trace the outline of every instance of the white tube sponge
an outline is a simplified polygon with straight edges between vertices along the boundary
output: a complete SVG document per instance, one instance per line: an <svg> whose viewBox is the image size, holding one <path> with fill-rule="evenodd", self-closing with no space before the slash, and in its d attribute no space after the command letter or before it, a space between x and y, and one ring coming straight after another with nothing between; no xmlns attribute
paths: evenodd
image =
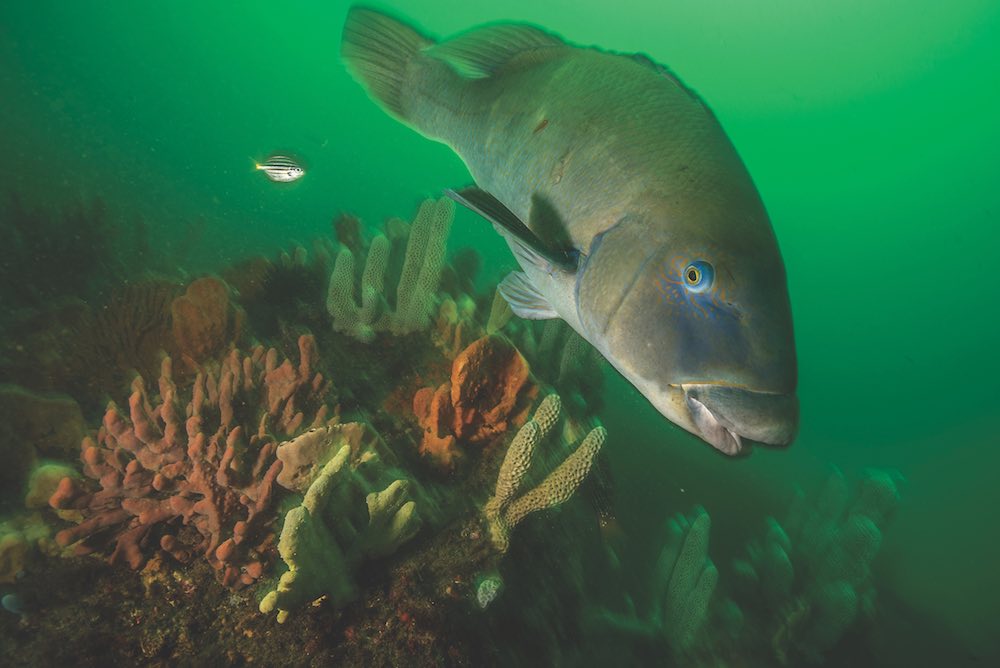
<svg viewBox="0 0 1000 668"><path fill-rule="evenodd" d="M704 625L708 615L708 609L718 581L718 572L708 555L709 536L711 527L710 517L703 508L697 508L689 519L680 514L668 522L667 538L655 567L652 622L660 631L675 652L682 652L691 647Z"/></svg>
<svg viewBox="0 0 1000 668"><path fill-rule="evenodd" d="M506 524L511 528L515 526L525 517L532 512L557 506L570 498L589 473L593 462L606 439L607 432L604 427L597 427L588 433L581 444L553 471L541 483L510 503L505 514Z"/></svg>
<svg viewBox="0 0 1000 668"><path fill-rule="evenodd" d="M384 292L385 277L389 259L390 244L387 238L380 234L373 239L369 249L361 284L361 304L360 321L369 326L375 323L385 305Z"/></svg>
<svg viewBox="0 0 1000 668"><path fill-rule="evenodd" d="M522 483L536 458L537 447L559 421L561 402L558 395L550 394L539 406L534 415L518 432L508 449L498 475L495 494L487 503L483 511L494 547L501 553L508 551L511 530L530 513L559 505L570 498L588 474L606 438L607 431L601 426L591 430L574 450L537 485L519 495Z"/></svg>
<svg viewBox="0 0 1000 668"><path fill-rule="evenodd" d="M361 280L359 305L355 295L355 269L357 260L349 249L343 248L338 252L328 289L326 306L333 322L333 329L364 342L371 342L378 331L388 331L400 335L426 329L435 306L435 300L446 253L447 240L454 215L454 204L449 198L426 200L421 204L416 219L409 230L404 261L396 291L395 311L390 311L385 293L385 283L392 244L384 234L376 235L369 247Z"/></svg>
<svg viewBox="0 0 1000 668"><path fill-rule="evenodd" d="M562 403L558 395L550 394L541 402L534 415L518 432L508 448L498 474L494 495L483 510L490 521L494 521L519 490L521 483L532 462L535 448L548 434L559 418Z"/></svg>
<svg viewBox="0 0 1000 668"><path fill-rule="evenodd" d="M389 252L389 243L385 236L379 235L372 240L366 260L360 289L361 305L357 304L354 294L355 278L355 257L349 249L342 248L336 258L327 293L327 310L332 318L334 330L368 343L374 338L377 322L384 309L384 284Z"/></svg>
<svg viewBox="0 0 1000 668"><path fill-rule="evenodd" d="M359 318L359 310L354 299L354 270L355 262L353 253L348 248L342 248L337 255L328 288L326 305L328 313L332 316L333 330L345 333L352 333Z"/></svg>
<svg viewBox="0 0 1000 668"><path fill-rule="evenodd" d="M425 329L428 325L445 258L447 239L454 216L454 202L447 197L436 200L425 200L421 205L416 218L411 226L405 258L397 288L396 310L391 319L389 328L395 335L404 334Z"/></svg>

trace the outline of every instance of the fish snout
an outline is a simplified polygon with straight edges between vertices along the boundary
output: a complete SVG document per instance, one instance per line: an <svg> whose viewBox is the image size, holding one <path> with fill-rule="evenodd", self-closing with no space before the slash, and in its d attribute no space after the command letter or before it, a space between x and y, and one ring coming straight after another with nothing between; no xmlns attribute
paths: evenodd
<svg viewBox="0 0 1000 668"><path fill-rule="evenodd" d="M794 439L798 431L799 409L797 395L793 393L774 393L760 392L724 385L698 384L683 384L682 388L691 419L703 439L724 453L735 456L745 448L744 441L748 440L774 446L788 446Z"/></svg>

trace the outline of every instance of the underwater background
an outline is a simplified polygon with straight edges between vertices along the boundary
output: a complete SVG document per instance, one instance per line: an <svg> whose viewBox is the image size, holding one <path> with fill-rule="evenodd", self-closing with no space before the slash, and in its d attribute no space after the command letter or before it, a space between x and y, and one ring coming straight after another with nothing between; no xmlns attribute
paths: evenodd
<svg viewBox="0 0 1000 668"><path fill-rule="evenodd" d="M462 511L441 511L392 562L361 566L360 592L348 607L308 608L299 635L291 636L256 608L272 569L240 600L199 595L156 608L157 590L124 566L58 554L42 540L10 553L16 574L1 584L0 648L6 665L47 665L70 654L88 666L104 657L137 664L264 663L301 641L288 664L402 665L496 663L659 665L994 665L1000 658L1000 537L992 511L1000 505L995 381L1000 375L996 226L1000 209L1000 4L987 0L941 3L894 0L653 2L396 0L378 5L441 38L489 21L535 22L577 44L645 54L666 65L707 101L743 158L768 208L788 272L799 359L800 435L788 449L757 448L748 458L729 459L667 421L607 365L591 365L575 389L592 410L580 409L580 436L600 420L609 435L584 491L598 502L573 501L513 534L510 547L467 568L466 584L494 568L507 583L494 608L470 606L468 627L429 623L421 628L419 613L398 612L393 623L425 634L364 643L367 582L383 583L419 553L436 560L434 530L453 541ZM368 414L391 447L393 434L419 441L421 429L398 375L415 389L444 382L450 368L418 344L382 335L369 345L330 329L324 302L337 242L351 246L331 222L360 219L365 246L387 218L413 219L419 203L472 180L457 156L384 115L345 71L338 54L348 2L217 3L41 2L0 5L0 172L4 189L0 377L4 398L5 516L16 526L30 467L49 459L80 468L77 451L54 457L20 428L25 393L70 395L89 431L98 429L108 399L127 407L133 368L154 388L160 367L115 358L131 334L105 340L100 355L71 366L63 345L82 331L51 310L66 297L78 298L98 315L121 301L122 288L155 279L176 287L168 302L206 274L224 278L233 307L229 346L274 345L294 366L307 349L294 345L298 335L312 333L343 410ZM788 618L775 627L744 605L742 631L712 611L695 641L652 643L563 628L525 634L539 620L574 616L584 604L615 610L610 600L628 593L642 617L668 518L684 512L696 528L699 505L713 520L708 555L719 568L719 601L738 560L751 561L770 514L781 519L797 488L816 499L836 469L851 486L880 474L899 494L898 507L875 523L883 535L864 581L878 592L872 606L829 640L800 640L769 654L798 622L784 603L774 607ZM485 329L495 284L517 265L488 223L458 209L448 237L451 283L463 285ZM491 475L473 468L430 470L414 446L410 474L443 509L490 496L505 442L492 446ZM222 625L240 628L242 645L200 635L207 621L184 618L199 600L225 602ZM275 151L301 158L307 175L295 184L273 184L253 167ZM220 587L210 571L166 561L163 587ZM275 279L251 293L249 260L264 255L272 264L252 270ZM41 520L55 533L73 521L42 503ZM563 558L580 563L575 577L561 582L553 573ZM601 531L575 535L589 513L600 515ZM619 581L606 574L612 563L587 551L614 551ZM515 321L504 331L522 349L522 327ZM161 631L156 645L142 631L155 617ZM764 641L740 648L748 628ZM577 588L572 597L549 595L551 588ZM188 626L170 630L172 615Z"/></svg>

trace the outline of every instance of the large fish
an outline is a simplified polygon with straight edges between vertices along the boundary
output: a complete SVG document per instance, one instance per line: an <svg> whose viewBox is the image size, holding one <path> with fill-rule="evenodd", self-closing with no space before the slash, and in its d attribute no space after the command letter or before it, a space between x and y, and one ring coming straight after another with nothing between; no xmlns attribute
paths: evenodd
<svg viewBox="0 0 1000 668"><path fill-rule="evenodd" d="M791 312L783 263L766 210L744 165L708 106L668 70L642 55L626 55L573 46L536 26L495 23L438 43L399 20L368 8L352 7L343 30L342 55L351 72L386 111L424 135L450 145L465 162L477 186L449 195L490 219L506 239L523 270L507 276L499 288L517 315L528 318L563 318L606 357L664 416L729 455L741 452L747 440L776 445L790 444L798 426L797 374Z"/></svg>

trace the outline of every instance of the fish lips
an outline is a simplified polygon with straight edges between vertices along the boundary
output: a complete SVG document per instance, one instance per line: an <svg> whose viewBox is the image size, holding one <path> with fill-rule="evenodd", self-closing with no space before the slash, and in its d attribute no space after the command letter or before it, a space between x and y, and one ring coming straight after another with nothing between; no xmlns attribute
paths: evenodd
<svg viewBox="0 0 1000 668"><path fill-rule="evenodd" d="M799 420L798 397L793 393L779 393L759 392L731 386L715 384L682 384L685 400L692 421L703 439L727 455L738 455L747 448L746 440L753 441L768 445L787 446L793 441L797 433Z"/></svg>

